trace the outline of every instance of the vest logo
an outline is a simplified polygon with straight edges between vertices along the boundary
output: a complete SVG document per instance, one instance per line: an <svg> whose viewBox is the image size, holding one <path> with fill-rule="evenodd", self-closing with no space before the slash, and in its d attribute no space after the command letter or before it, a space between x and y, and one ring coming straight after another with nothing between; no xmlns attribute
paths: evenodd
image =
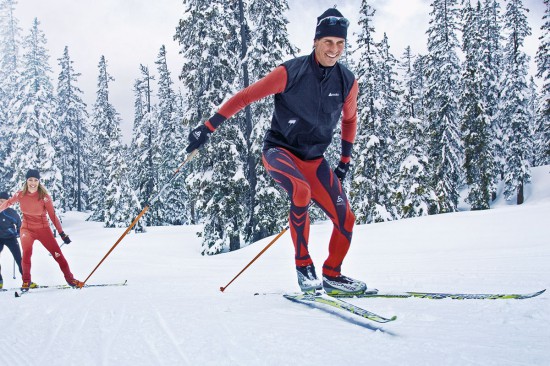
<svg viewBox="0 0 550 366"><path fill-rule="evenodd" d="M328 97L329 96L330 97L337 96L341 95L338 93L329 93Z"/></svg>
<svg viewBox="0 0 550 366"><path fill-rule="evenodd" d="M290 125L294 125L297 121L296 119L292 119L288 121L289 126Z"/></svg>
<svg viewBox="0 0 550 366"><path fill-rule="evenodd" d="M339 195L336 202L337 206L340 206L345 205L344 199L340 196Z"/></svg>

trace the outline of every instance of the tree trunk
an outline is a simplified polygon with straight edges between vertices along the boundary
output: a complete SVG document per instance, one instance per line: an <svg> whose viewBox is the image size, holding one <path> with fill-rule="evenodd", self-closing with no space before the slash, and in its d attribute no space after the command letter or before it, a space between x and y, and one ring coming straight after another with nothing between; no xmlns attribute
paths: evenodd
<svg viewBox="0 0 550 366"><path fill-rule="evenodd" d="M517 204L520 205L524 203L524 187L523 182L521 182L518 187L517 192Z"/></svg>

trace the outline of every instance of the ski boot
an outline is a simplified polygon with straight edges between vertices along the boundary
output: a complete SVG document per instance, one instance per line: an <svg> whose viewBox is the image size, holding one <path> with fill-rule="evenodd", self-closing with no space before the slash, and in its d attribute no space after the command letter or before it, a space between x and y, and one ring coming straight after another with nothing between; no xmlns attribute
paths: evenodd
<svg viewBox="0 0 550 366"><path fill-rule="evenodd" d="M325 291L328 295L357 295L365 293L367 290L367 286L364 282L347 277L342 275L334 276L323 275L323 287Z"/></svg>
<svg viewBox="0 0 550 366"><path fill-rule="evenodd" d="M73 278L72 280L68 281L67 280L68 285L74 288L82 288L84 285L84 283L78 280Z"/></svg>
<svg viewBox="0 0 550 366"><path fill-rule="evenodd" d="M321 281L317 278L314 265L311 264L306 266L296 267L296 270L298 279L298 283L302 292L309 293L313 293L318 290L322 289Z"/></svg>

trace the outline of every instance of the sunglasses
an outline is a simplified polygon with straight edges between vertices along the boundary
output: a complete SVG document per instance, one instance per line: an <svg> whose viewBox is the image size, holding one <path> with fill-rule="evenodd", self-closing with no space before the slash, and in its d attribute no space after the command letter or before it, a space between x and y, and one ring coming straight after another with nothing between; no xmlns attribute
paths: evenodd
<svg viewBox="0 0 550 366"><path fill-rule="evenodd" d="M350 23L348 19L343 17L330 16L322 19L318 22L317 26L321 25L322 24L326 24L332 26L337 25L337 24L341 26L346 28L348 27Z"/></svg>

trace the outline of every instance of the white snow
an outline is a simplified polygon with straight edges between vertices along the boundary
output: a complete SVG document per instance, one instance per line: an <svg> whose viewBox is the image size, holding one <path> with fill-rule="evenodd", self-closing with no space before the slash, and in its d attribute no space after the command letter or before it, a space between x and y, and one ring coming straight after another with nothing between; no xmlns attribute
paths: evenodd
<svg viewBox="0 0 550 366"><path fill-rule="evenodd" d="M200 256L199 227L157 227L126 237L89 280L89 284L129 280L126 287L89 288L80 290L40 290L16 300L12 291L0 293L0 365L387 365L550 365L550 243L548 225L550 214L550 166L534 168L532 183L527 186L526 203L520 206L499 199L489 211L470 211L360 226L355 229L353 243L343 269L345 274L365 280L368 285L386 291L531 292L547 288L547 292L536 298L521 300L354 299L348 301L385 316L398 315L395 322L384 324L365 321L359 326L322 311L291 302L276 294L254 296L255 292L272 293L298 290L290 234L286 233L222 293L219 288L226 285L272 238L268 238L238 251L211 257ZM64 228L74 241L63 249L77 278L84 280L125 229L104 229L100 223L85 222L86 214L72 212L64 215ZM63 277L56 264L39 243L35 243L32 268L33 280L40 284L63 284ZM319 270L326 255L331 226L327 222L312 226L310 249ZM3 250L1 261L5 288L20 286L20 277L12 279L13 260L8 250Z"/></svg>

